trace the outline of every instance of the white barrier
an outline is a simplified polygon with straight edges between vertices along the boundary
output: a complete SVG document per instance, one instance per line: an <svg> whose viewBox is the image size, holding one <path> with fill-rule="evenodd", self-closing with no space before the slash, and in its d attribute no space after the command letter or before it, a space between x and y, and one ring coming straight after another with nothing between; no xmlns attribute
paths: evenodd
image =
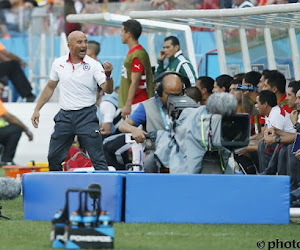
<svg viewBox="0 0 300 250"><path fill-rule="evenodd" d="M34 136L33 141L29 142L28 138L25 133L23 133L19 142L14 160L15 163L19 165L27 165L29 161L33 160L37 162L47 162L47 156L50 137L54 127L54 123L53 119L55 115L59 110L59 106L58 103L46 103L40 112L40 119L39 128L35 129L31 123L31 117L34 109L37 103L4 103L4 105L9 112L17 117L33 132Z"/></svg>

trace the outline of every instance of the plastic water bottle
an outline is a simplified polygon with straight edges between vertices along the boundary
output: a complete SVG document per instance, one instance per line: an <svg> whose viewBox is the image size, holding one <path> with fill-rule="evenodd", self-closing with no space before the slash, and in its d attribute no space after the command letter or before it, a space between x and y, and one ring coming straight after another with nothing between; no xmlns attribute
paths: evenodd
<svg viewBox="0 0 300 250"><path fill-rule="evenodd" d="M73 228L77 228L82 225L82 216L80 215L75 211L75 213L74 211L70 217L70 221Z"/></svg>

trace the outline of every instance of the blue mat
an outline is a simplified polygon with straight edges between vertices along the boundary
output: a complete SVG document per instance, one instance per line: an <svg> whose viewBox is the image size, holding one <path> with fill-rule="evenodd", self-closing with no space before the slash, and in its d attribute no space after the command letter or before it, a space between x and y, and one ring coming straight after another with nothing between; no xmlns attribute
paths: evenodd
<svg viewBox="0 0 300 250"><path fill-rule="evenodd" d="M290 222L289 218L290 184L288 176L261 176L239 175L178 175L156 174L127 174L126 179L126 194L125 217L125 222L153 222L176 223L229 223L238 224L242 223L251 224L286 224Z"/></svg>
<svg viewBox="0 0 300 250"><path fill-rule="evenodd" d="M101 185L102 191L101 202L102 210L108 211L113 221L121 221L122 217L123 185L125 174L101 172L89 173L76 173L72 172L68 173L64 172L59 173L49 172L47 173L30 173L24 174L22 178L23 186L23 195L24 217L25 220L52 220L54 215L59 209L63 209L65 205L65 194L67 189L72 188L78 188L85 189L92 183L97 183ZM74 193L70 193L70 213L78 209L78 194ZM88 205L88 209L92 210L92 199L89 199Z"/></svg>

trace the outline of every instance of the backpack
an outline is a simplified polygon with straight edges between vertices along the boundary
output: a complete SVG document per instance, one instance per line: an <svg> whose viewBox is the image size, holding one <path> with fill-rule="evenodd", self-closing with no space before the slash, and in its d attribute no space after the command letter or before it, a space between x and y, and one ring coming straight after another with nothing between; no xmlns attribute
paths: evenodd
<svg viewBox="0 0 300 250"><path fill-rule="evenodd" d="M79 149L79 150L66 161L63 167L64 171L71 171L75 168L85 168L92 167L92 163L90 158L88 157L86 153Z"/></svg>

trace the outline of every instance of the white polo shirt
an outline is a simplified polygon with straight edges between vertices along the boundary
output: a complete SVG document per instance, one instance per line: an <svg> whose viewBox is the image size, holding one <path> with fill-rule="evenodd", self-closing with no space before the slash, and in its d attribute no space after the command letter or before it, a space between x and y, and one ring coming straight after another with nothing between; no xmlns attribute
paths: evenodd
<svg viewBox="0 0 300 250"><path fill-rule="evenodd" d="M265 118L265 126L269 127L267 128L275 127L286 132L294 133L296 131L295 130L291 121L289 113L285 110L281 108L277 105L272 108L268 117L266 115Z"/></svg>
<svg viewBox="0 0 300 250"><path fill-rule="evenodd" d="M94 105L96 102L96 97L97 83L100 87L106 81L106 77L105 72L101 64L97 61L86 55L81 63L75 64L71 63L69 59L69 54L56 59L53 63L50 74L50 79L54 81L59 81L60 92L59 103L61 109L66 110L77 110Z"/></svg>

